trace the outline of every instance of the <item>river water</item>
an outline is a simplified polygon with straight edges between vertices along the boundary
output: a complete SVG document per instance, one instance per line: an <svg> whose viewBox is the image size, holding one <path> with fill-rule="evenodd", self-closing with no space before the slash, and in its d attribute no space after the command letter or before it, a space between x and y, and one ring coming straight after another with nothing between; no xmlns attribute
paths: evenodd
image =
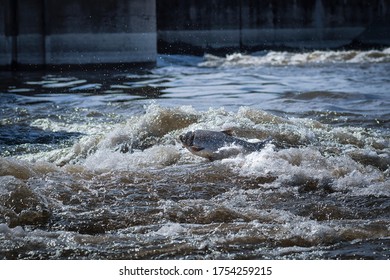
<svg viewBox="0 0 390 280"><path fill-rule="evenodd" d="M224 57L160 56L156 68L101 71L25 72L2 72L0 88L0 258L5 259L390 259L390 49L365 51L265 52L250 54L234 54ZM274 141L258 152L212 162L189 153L178 141L179 135L194 129L233 130L235 136L251 141L272 137Z"/></svg>

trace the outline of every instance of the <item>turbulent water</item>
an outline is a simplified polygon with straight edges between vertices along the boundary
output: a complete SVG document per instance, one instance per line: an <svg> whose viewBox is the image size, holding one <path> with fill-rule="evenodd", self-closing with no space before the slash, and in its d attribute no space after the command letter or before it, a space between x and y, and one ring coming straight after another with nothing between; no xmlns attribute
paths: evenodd
<svg viewBox="0 0 390 280"><path fill-rule="evenodd" d="M156 68L121 71L59 72L2 72L0 78L0 257L6 259L390 259L390 49L376 51L314 52L303 53L267 52L248 55L238 54L220 57L161 56ZM235 136L250 141L272 137L273 141L260 151L212 162L189 153L178 141L179 135L194 129L232 130Z"/></svg>

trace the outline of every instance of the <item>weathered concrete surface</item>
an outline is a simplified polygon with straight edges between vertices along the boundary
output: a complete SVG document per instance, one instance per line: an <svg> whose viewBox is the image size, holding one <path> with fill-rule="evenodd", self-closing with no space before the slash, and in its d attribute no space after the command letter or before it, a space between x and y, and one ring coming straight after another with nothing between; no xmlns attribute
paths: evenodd
<svg viewBox="0 0 390 280"><path fill-rule="evenodd" d="M346 46L355 47L390 45L390 0L325 0L294 0L289 1L279 0L218 0L201 1L193 0L184 1L176 0L159 0L157 4L158 47L159 52L178 53L201 53L206 51L247 50L258 50L274 48L317 49L338 48Z"/></svg>
<svg viewBox="0 0 390 280"><path fill-rule="evenodd" d="M156 30L155 1L135 0L100 1L92 0L74 1L48 0L47 5L47 18L46 22L47 28L46 44L47 64L86 64L115 63L154 62L156 57Z"/></svg>
<svg viewBox="0 0 390 280"><path fill-rule="evenodd" d="M6 65L11 63L11 53L9 39L5 34L5 10L4 1L0 1L0 66L2 65Z"/></svg>
<svg viewBox="0 0 390 280"><path fill-rule="evenodd" d="M157 53L156 44L156 13L155 0L117 0L113 1L99 0L0 0L0 65L26 66L43 65L55 66L60 65L86 65L148 63L155 63Z"/></svg>
<svg viewBox="0 0 390 280"><path fill-rule="evenodd" d="M98 65L104 64L155 63L157 53L191 53L200 54L219 51L228 52L247 50L251 51L280 48L309 49L324 49L329 48L386 46L390 45L390 0L261 0L88 0L0 0L0 67L19 66Z"/></svg>

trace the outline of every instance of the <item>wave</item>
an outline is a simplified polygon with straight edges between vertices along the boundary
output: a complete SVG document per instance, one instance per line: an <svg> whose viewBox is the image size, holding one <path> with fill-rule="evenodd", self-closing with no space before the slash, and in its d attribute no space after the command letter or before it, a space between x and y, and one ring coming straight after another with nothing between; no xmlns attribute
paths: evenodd
<svg viewBox="0 0 390 280"><path fill-rule="evenodd" d="M250 55L238 53L231 54L224 57L215 56L207 53L204 57L204 61L198 64L201 67L220 67L224 68L229 67L253 67L265 65L281 66L294 65L307 65L338 63L383 63L390 62L390 48L382 50L359 51L355 50L343 51L316 51L299 53L291 52L284 52L270 51L264 54L265 53L254 54Z"/></svg>
<svg viewBox="0 0 390 280"><path fill-rule="evenodd" d="M300 118L286 118L244 106L234 112L221 108L199 111L190 106L176 107L163 107L153 104L145 107L145 112L99 132L91 125L82 124L85 134L70 147L10 157L0 157L0 236L4 241L0 246L10 259L16 254L20 258L117 258L121 256L127 258L233 258L243 256L257 258L322 258L338 246L345 257L357 241L383 240L389 237L389 196L390 137L386 131L353 127L335 127L312 120ZM177 140L180 134L194 129L226 130L232 128L236 136L248 140L263 139L271 136L279 145L269 144L261 151L212 162L189 153ZM15 244L34 244L35 250L21 248ZM388 252L383 252L378 258L388 258ZM68 130L76 130L74 123ZM370 250L377 250L375 243Z"/></svg>
<svg viewBox="0 0 390 280"><path fill-rule="evenodd" d="M11 166L8 173L4 171L2 175L13 175L18 177L17 173L34 175L40 169L46 170L49 166L33 167L37 164L21 164L20 160L31 162L47 162L60 166L82 165L84 169L102 172L115 171L133 171L142 168L161 168L173 166L185 166L190 163L200 163L205 161L189 153L178 141L179 135L187 131L199 129L220 130L232 129L236 136L248 140L260 140L272 137L279 146L269 145L262 151L221 161L240 176L268 176L280 178L280 185L286 180L294 181L296 176L316 182L331 180L333 185L340 189L351 184L355 185L370 184L384 185L390 163L390 139L385 131L355 127L333 127L314 120L297 118L285 118L247 107L242 107L236 112L229 112L222 108L205 111L198 111L189 106L167 108L153 104L145 107L146 113L128 119L126 123L118 124L107 132L97 132L93 127L72 146L47 152L19 155L18 159L9 160L1 159ZM349 177L352 183L346 183ZM17 172L12 170L22 170Z"/></svg>

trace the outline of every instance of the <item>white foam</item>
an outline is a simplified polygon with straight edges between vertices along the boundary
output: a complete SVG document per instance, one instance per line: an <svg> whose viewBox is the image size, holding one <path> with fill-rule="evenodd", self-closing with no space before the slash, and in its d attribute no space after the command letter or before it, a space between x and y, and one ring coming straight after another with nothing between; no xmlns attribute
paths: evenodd
<svg viewBox="0 0 390 280"><path fill-rule="evenodd" d="M89 90L100 89L102 85L103 84L97 83L90 83L92 84L87 84L75 87L70 88L69 91L78 91Z"/></svg>
<svg viewBox="0 0 390 280"><path fill-rule="evenodd" d="M76 85L82 84L87 82L87 80L74 80L70 81L62 82L51 83L47 83L42 85L43 88L57 88L72 87Z"/></svg>
<svg viewBox="0 0 390 280"><path fill-rule="evenodd" d="M377 50L363 51L317 51L302 53L283 52L271 51L262 56L246 55L239 53L230 54L223 57L219 57L209 54L205 55L203 62L198 65L201 67L220 67L224 68L229 67L248 67L266 65L272 65L276 66L291 65L316 64L321 63L371 63L390 62L390 47L381 51Z"/></svg>
<svg viewBox="0 0 390 280"><path fill-rule="evenodd" d="M156 234L164 236L169 236L167 237L179 235L183 233L187 232L186 228L181 225L177 223L170 223L163 225L157 232L156 230Z"/></svg>
<svg viewBox="0 0 390 280"><path fill-rule="evenodd" d="M112 130L116 126L115 124L107 123L99 122L101 123L95 122L75 122L69 123L61 121L57 121L47 118L40 118L32 121L30 125L39 128L43 130L51 131L78 132L87 135L101 135L106 133Z"/></svg>
<svg viewBox="0 0 390 280"><path fill-rule="evenodd" d="M103 125L96 127L92 124L77 124L73 127L47 119L35 120L32 125L47 130L87 131L89 135L82 136L72 147L18 157L33 161L40 160L53 162L61 165L69 163L81 165L86 169L101 172L134 170L140 168L161 168L176 164L202 163L204 159L194 156L181 146L178 140L179 135L189 130L202 129L220 130L232 128L239 137L256 141L273 136L275 143L284 142L288 144L286 148L280 149L271 144L266 145L261 151L222 160L221 164L231 169L233 173L247 177L276 177L268 185L276 188L297 186L308 181L315 182L326 181L331 183L334 190L353 193L357 195L389 195L388 176L383 170L389 161L388 150L389 141L381 133L357 127L333 127L313 121L292 118L286 119L264 112L247 108L241 108L236 112L227 111L223 108L211 109L204 112L197 111L191 107L164 108L154 104L145 107L146 114L131 117L125 124ZM130 151L126 153L119 152L123 146L129 145Z"/></svg>
<svg viewBox="0 0 390 280"><path fill-rule="evenodd" d="M303 220L295 219L291 220L283 225L279 233L279 237L284 239L286 238L288 239L296 237L300 238L304 238L305 240L317 242L320 240L324 243L328 237L333 238L338 235L334 228L326 224L318 222L314 220Z"/></svg>
<svg viewBox="0 0 390 280"><path fill-rule="evenodd" d="M114 151L107 149L100 149L93 154L87 157L84 163L85 167L91 170L104 172L113 171L123 171L136 170L140 168L153 167L162 167L172 165L180 159L180 154L175 146L164 145L164 146L157 145L143 151L137 151L133 153L122 153L118 151Z"/></svg>
<svg viewBox="0 0 390 280"><path fill-rule="evenodd" d="M7 90L9 91L7 92L12 93L23 93L30 92L34 91L34 89L28 88L11 88Z"/></svg>
<svg viewBox="0 0 390 280"><path fill-rule="evenodd" d="M272 145L268 145L261 151L252 153L248 155L235 158L222 160L222 163L230 165L237 172L242 176L251 177L257 177L272 176L277 179L270 183L273 187L290 187L302 185L309 181L324 182L331 182L333 190L346 192L347 191L354 195L390 196L390 185L383 173L376 168L370 165L363 165L355 161L348 156L342 155L327 156L322 154L317 150L313 148L293 148L274 151Z"/></svg>
<svg viewBox="0 0 390 280"><path fill-rule="evenodd" d="M1 223L0 224L0 235L4 235L10 237L22 237L26 235L26 233L22 227L21 226L17 226L13 228L10 228L7 224Z"/></svg>

